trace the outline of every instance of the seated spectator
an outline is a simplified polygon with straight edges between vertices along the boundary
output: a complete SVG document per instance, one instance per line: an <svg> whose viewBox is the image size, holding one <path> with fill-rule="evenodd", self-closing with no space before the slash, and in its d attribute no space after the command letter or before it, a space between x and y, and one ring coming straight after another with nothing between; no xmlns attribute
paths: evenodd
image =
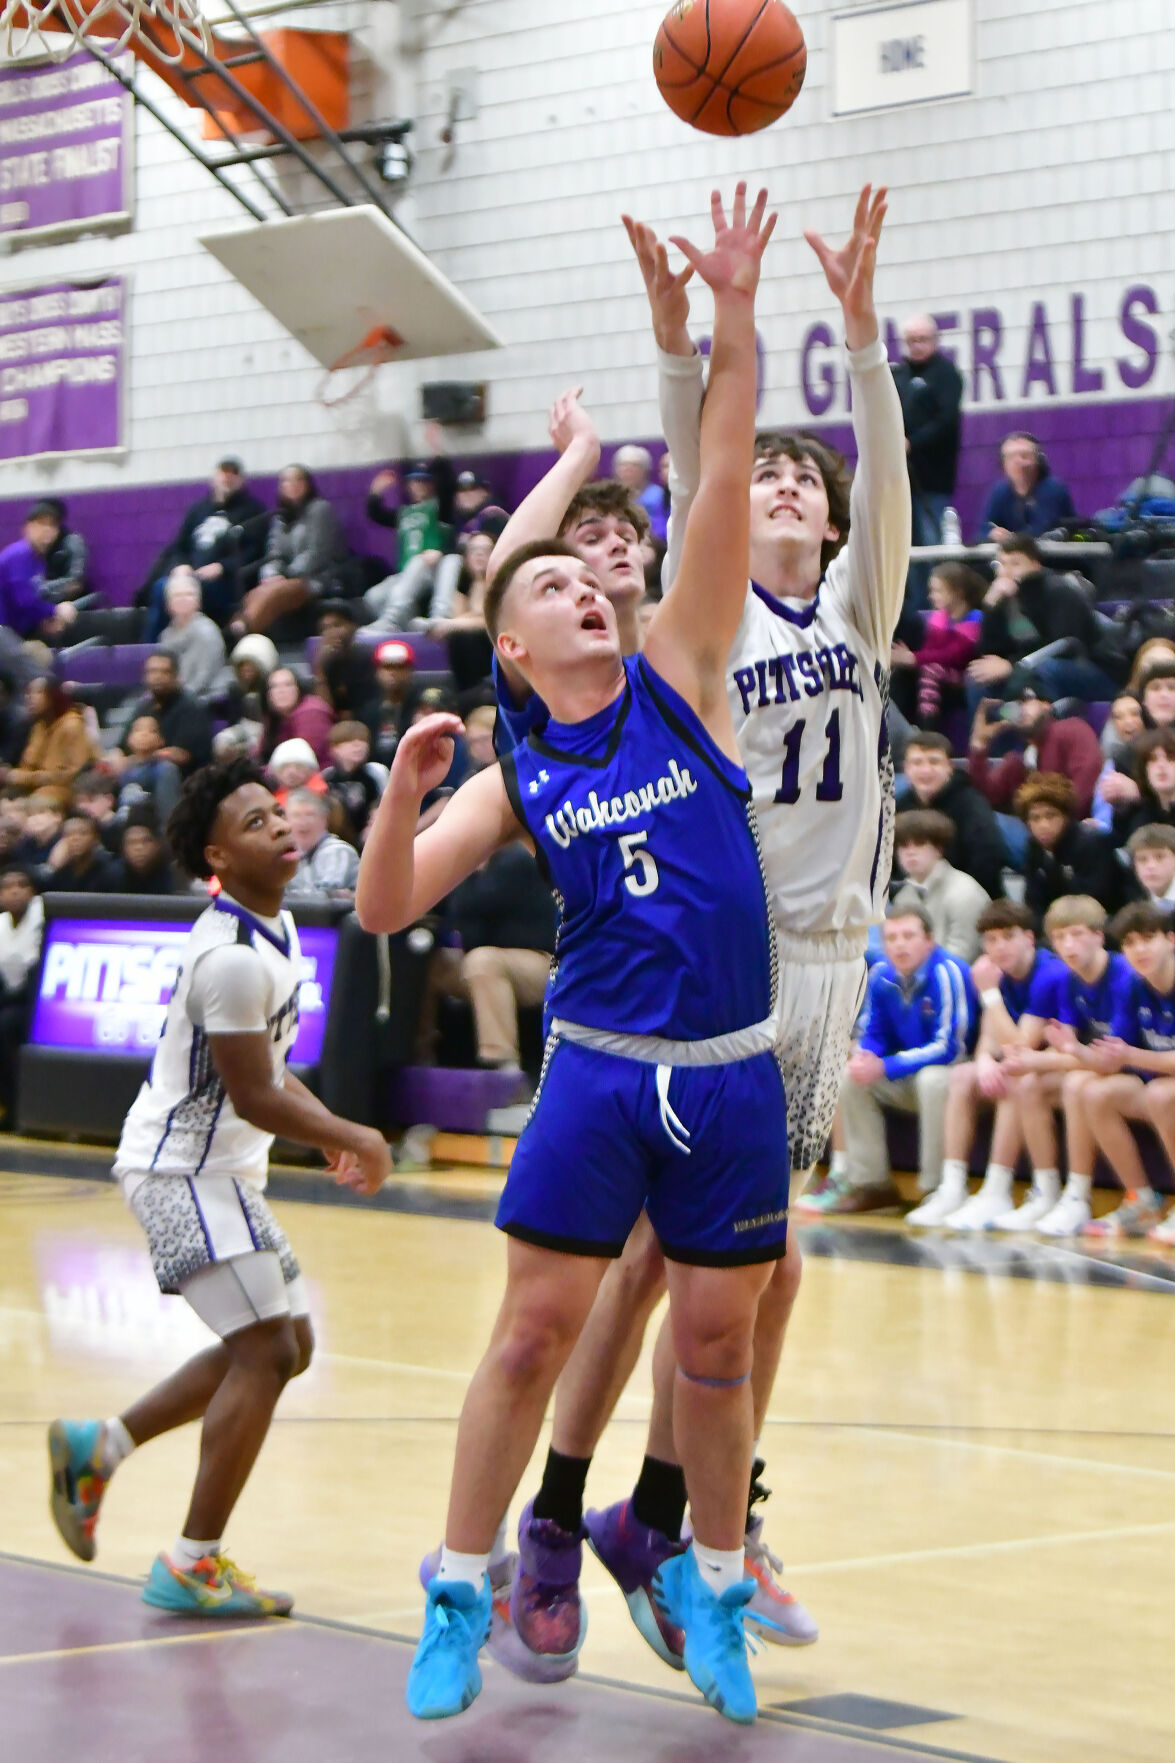
<svg viewBox="0 0 1175 1763"><path fill-rule="evenodd" d="M1111 761L1123 761L1128 768L1132 762L1131 744L1147 727L1140 699L1131 691L1120 693L1112 702L1106 722L1103 727L1101 742L1104 754Z"/></svg>
<svg viewBox="0 0 1175 1763"><path fill-rule="evenodd" d="M159 719L154 715L146 714L135 718L126 736L128 763L120 774L119 809L124 812L149 806L158 824L165 825L178 802L182 785L181 773L177 765L163 756L164 738Z"/></svg>
<svg viewBox="0 0 1175 1763"><path fill-rule="evenodd" d="M385 494L399 484L401 478L393 468L386 468L377 473L371 483L366 504L366 517L374 524L397 531L399 540L397 568L401 573L424 551L448 552L452 545L456 484L451 463L445 454L439 453L430 461L419 461L403 475L404 500L397 506L389 508L383 500Z"/></svg>
<svg viewBox="0 0 1175 1763"><path fill-rule="evenodd" d="M981 542L990 539L998 542L1024 532L1038 538L1076 515L1068 486L1051 474L1046 456L1035 437L1023 431L1014 431L1004 438L999 452L1003 476L990 490L981 518L978 535Z"/></svg>
<svg viewBox="0 0 1175 1763"><path fill-rule="evenodd" d="M912 810L897 815L895 826L895 857L905 880L894 895L891 910L896 912L907 906L922 906L930 917L936 944L962 961L971 962L979 952L980 941L976 925L981 912L989 905L989 896L972 877L954 868L947 859L955 834L954 825L945 815L931 810Z"/></svg>
<svg viewBox="0 0 1175 1763"><path fill-rule="evenodd" d="M151 716L157 719L165 744L155 757L173 763L185 777L208 761L211 749L212 727L207 709L192 695L181 688L176 657L167 650L155 650L143 664L144 696L138 700L126 722L119 749L106 755L107 760L123 768L129 761L128 741L131 728L142 717Z"/></svg>
<svg viewBox="0 0 1175 1763"><path fill-rule="evenodd" d="M1125 845L1132 833L1144 825L1175 825L1175 729L1156 729L1147 732L1136 741L1134 749L1135 782L1138 789L1138 800L1115 809L1111 836L1116 845Z"/></svg>
<svg viewBox="0 0 1175 1763"><path fill-rule="evenodd" d="M372 649L355 642L357 622L352 606L344 600L336 599L320 603L318 615L319 643L315 658L315 683L318 694L329 706L334 715L352 720L365 714L378 695Z"/></svg>
<svg viewBox="0 0 1175 1763"><path fill-rule="evenodd" d="M62 683L40 676L32 680L26 689L25 700L30 723L28 736L19 764L7 774L8 787L27 791L51 789L58 793L64 806L69 801L74 781L80 772L95 759L96 753L82 712Z"/></svg>
<svg viewBox="0 0 1175 1763"><path fill-rule="evenodd" d="M1175 657L1155 655L1140 676L1140 694L1144 723L1149 727L1169 727L1175 724Z"/></svg>
<svg viewBox="0 0 1175 1763"><path fill-rule="evenodd" d="M613 453L611 474L647 512L652 535L662 543L666 541L669 511L667 493L660 482L653 483L653 461L648 449L636 444L624 444Z"/></svg>
<svg viewBox="0 0 1175 1763"><path fill-rule="evenodd" d="M159 832L154 810L148 803L132 808L127 815L123 834L122 855L111 874L109 891L122 894L153 896L168 896L180 890L170 862L168 849Z"/></svg>
<svg viewBox="0 0 1175 1763"><path fill-rule="evenodd" d="M57 793L53 791L44 790L35 792L27 798L27 809L23 833L13 849L12 859L36 872L46 865L61 839L65 811Z"/></svg>
<svg viewBox="0 0 1175 1763"><path fill-rule="evenodd" d="M287 813L292 833L300 854L298 866L287 888L287 899L314 900L353 899L358 874L359 856L354 847L328 831L329 802L327 798L304 787L292 791L287 803Z"/></svg>
<svg viewBox="0 0 1175 1763"><path fill-rule="evenodd" d="M1126 851L1131 860L1139 898L1145 903L1159 905L1175 911L1175 826L1142 826L1128 840Z"/></svg>
<svg viewBox="0 0 1175 1763"><path fill-rule="evenodd" d="M988 585L984 578L963 563L943 562L934 567L927 586L931 611L916 616L922 627L919 647L913 648L902 642L892 644L892 665L897 671L893 684L899 708L906 717L926 729L938 727L944 712L963 702L963 685L966 669L975 654L982 623L981 607Z"/></svg>
<svg viewBox="0 0 1175 1763"><path fill-rule="evenodd" d="M1076 716L1054 717L1050 688L1039 678L1031 675L1013 700L1001 706L998 720L989 720L989 701L981 702L976 712L970 739L968 771L972 781L997 811L1007 812L1024 781L1034 772L1062 774L1072 782L1076 813L1081 819L1090 815L1094 792L1102 770L1102 750L1089 723ZM1000 757L991 758L992 745L999 747Z"/></svg>
<svg viewBox="0 0 1175 1763"><path fill-rule="evenodd" d="M865 1213L901 1204L890 1170L883 1106L919 1114L921 1189L929 1197L942 1179L944 1119L951 1067L972 1052L978 1035L979 1005L969 968L935 945L930 915L920 906L891 910L883 926L885 958L871 968L855 1045L841 1091L840 1122L846 1162L843 1175L831 1177L823 1189L800 1197L796 1208L826 1215ZM912 1223L922 1223L921 1207L909 1215Z"/></svg>
<svg viewBox="0 0 1175 1763"><path fill-rule="evenodd" d="M971 876L992 899L1003 894L1002 872L1009 862L1006 847L990 805L962 771L955 769L947 736L935 731L915 731L908 738L903 762L904 778L915 799L912 803L907 795L901 806L921 806L945 814L956 830L951 854L954 867Z"/></svg>
<svg viewBox="0 0 1175 1763"><path fill-rule="evenodd" d="M1046 1024L1056 1013L1058 992L1067 969L1058 957L1036 945L1034 916L1026 906L1002 899L985 908L978 921L984 952L971 969L982 1007L980 1038L974 1059L951 1068L942 1179L931 1211L941 1211L941 1223L953 1230L995 1229L1018 1233L1032 1229L1056 1205L1061 1193L1055 1146L1048 1167L1035 1169L1030 1193L1018 1208L1013 1205L1014 1172L1023 1144L1023 1132L1006 1059L1021 1048L1041 1048ZM967 1198L968 1159L975 1136L978 1109L984 1104L995 1104L991 1148L983 1183L974 1195Z"/></svg>
<svg viewBox="0 0 1175 1763"><path fill-rule="evenodd" d="M1138 804L1141 799L1139 787L1133 775L1134 763L1133 744L1146 729L1175 727L1175 659L1156 654L1140 679L1141 702L1136 716L1123 707L1138 701L1120 697L1111 708L1111 720L1118 711L1111 751L1111 762L1101 773L1092 814L1107 829L1112 828L1114 811ZM1117 723L1125 732L1120 738L1117 733Z"/></svg>
<svg viewBox="0 0 1175 1763"><path fill-rule="evenodd" d="M1054 698L1074 696L1092 700L1110 700L1118 689L1108 674L1091 659L1102 639L1091 602L1071 578L1046 570L1036 540L1026 533L1001 542L998 561L999 571L986 596L977 656L968 666L968 705L973 711L980 698L1015 692L1025 673L1034 673Z"/></svg>
<svg viewBox="0 0 1175 1763"><path fill-rule="evenodd" d="M320 493L308 468L293 464L279 472L277 509L270 522L258 585L244 595L238 619L233 620L233 634L267 630L285 621L292 631L295 627L291 615L330 592L339 564L347 557L347 549L333 507Z"/></svg>
<svg viewBox="0 0 1175 1763"><path fill-rule="evenodd" d="M440 784L425 794L421 803L421 812L417 825L417 832L423 831L438 816L446 801L464 781L469 769L469 755L463 735L459 734L454 738L452 763L448 772ZM426 716L439 713L456 714L457 708L455 698L447 688L436 686L425 689L412 707L410 725Z"/></svg>
<svg viewBox="0 0 1175 1763"><path fill-rule="evenodd" d="M65 502L58 497L45 498L46 505L56 510L58 522L57 538L45 555L45 596L55 603L74 600L86 592L85 576L87 559L87 546L81 535L71 530L66 523L67 511Z"/></svg>
<svg viewBox="0 0 1175 1763"><path fill-rule="evenodd" d="M26 821L31 799L13 792L3 791L0 795L0 862L16 861L15 855L25 836Z"/></svg>
<svg viewBox="0 0 1175 1763"><path fill-rule="evenodd" d="M275 798L281 803L286 803L293 792L307 788L317 795L325 797L328 793L326 782L313 751L304 739L295 738L279 744L270 758L267 769L274 785Z"/></svg>
<svg viewBox="0 0 1175 1763"><path fill-rule="evenodd" d="M231 676L224 690L223 708L230 727L242 727L248 731L251 744L246 750L255 753L259 747L265 722L267 681L278 664L278 651L270 638L259 633L243 637L235 646L230 657Z"/></svg>
<svg viewBox="0 0 1175 1763"><path fill-rule="evenodd" d="M1055 900L1065 895L1091 895L1112 912L1121 901L1126 876L1109 837L1102 830L1078 822L1076 793L1070 779L1055 773L1039 772L1029 777L1018 790L1014 804L1029 833L1022 869L1026 879L1025 904L1041 919Z"/></svg>
<svg viewBox="0 0 1175 1763"><path fill-rule="evenodd" d="M1081 1049L1079 1056L1094 1074L1081 1095L1093 1140L1125 1194L1122 1203L1113 1213L1085 1224L1085 1236L1122 1240L1149 1236L1163 1246L1175 1245L1175 1216L1164 1223L1160 1199L1144 1170L1139 1149L1127 1122L1149 1122L1160 1142L1171 1172L1175 1172L1175 935L1168 912L1153 904L1136 903L1119 912L1110 929L1133 973L1119 998L1108 1035Z"/></svg>
<svg viewBox="0 0 1175 1763"><path fill-rule="evenodd" d="M379 644L374 653L378 697L366 718L372 737L372 755L375 761L390 768L400 738L408 725L409 710L414 697L415 652L409 643L398 639L389 639Z"/></svg>
<svg viewBox="0 0 1175 1763"><path fill-rule="evenodd" d="M171 571L182 564L192 569L201 583L204 611L223 627L237 607L242 591L242 572L257 567L264 553L269 516L262 503L248 490L243 466L237 458L225 457L211 473L208 493L187 508L176 537L153 564L150 579L136 596L136 604L148 607L148 640L156 641L165 623L164 586Z"/></svg>
<svg viewBox="0 0 1175 1763"><path fill-rule="evenodd" d="M277 667L270 673L266 687L266 714L260 750L262 759L268 761L278 746L291 740L304 740L313 752L317 766L328 764L330 755L329 738L334 719L330 706L297 676L291 668Z"/></svg>
<svg viewBox="0 0 1175 1763"><path fill-rule="evenodd" d="M39 670L35 661L27 656L22 645L33 639L47 640L60 634L76 619L76 608L68 601L57 607L45 594L45 558L60 537L60 525L54 504L44 501L33 506L24 522L22 537L0 551L0 663L13 681L24 685Z"/></svg>
<svg viewBox="0 0 1175 1763"><path fill-rule="evenodd" d="M65 816L60 839L48 859L43 884L45 892L111 893L117 864L104 849L96 823L87 815L72 811Z"/></svg>
<svg viewBox="0 0 1175 1763"><path fill-rule="evenodd" d="M121 856L123 819L118 809L119 785L110 775L99 769L89 769L80 774L74 784L72 807L87 815L97 824L103 845L111 856Z"/></svg>
<svg viewBox="0 0 1175 1763"><path fill-rule="evenodd" d="M493 649L485 627L484 612L488 566L494 541L486 534L474 534L466 543L453 602L448 616L435 620L428 628L429 637L446 643L450 669L459 695L470 691L491 677Z"/></svg>
<svg viewBox="0 0 1175 1763"><path fill-rule="evenodd" d="M335 725L331 732L332 763L322 773L329 794L341 804L356 842L361 842L388 780L388 769L370 760L371 738L368 728L359 721L344 721Z"/></svg>
<svg viewBox="0 0 1175 1763"><path fill-rule="evenodd" d="M35 996L34 987L43 934L44 908L28 869L10 864L0 872L0 1105L6 1126L13 1126L20 1046L26 1041Z"/></svg>
<svg viewBox="0 0 1175 1763"><path fill-rule="evenodd" d="M164 601L169 620L159 639L160 648L176 656L181 689L204 700L210 696L225 664L225 643L219 626L201 611L202 591L199 579L188 566L179 566L168 576L164 591Z"/></svg>
<svg viewBox="0 0 1175 1763"><path fill-rule="evenodd" d="M459 542L466 540L475 533L486 531L481 518L491 509L492 487L486 478L476 470L464 469L457 475L454 485L452 520Z"/></svg>
<svg viewBox="0 0 1175 1763"><path fill-rule="evenodd" d="M446 905L446 927L455 940L453 946L439 949L430 974L431 994L468 998L472 1004L479 1066L519 1071L518 1006L539 1007L544 999L555 939L556 909L549 885L543 879L533 854L519 842L497 851L486 864L455 889Z"/></svg>
<svg viewBox="0 0 1175 1763"><path fill-rule="evenodd" d="M1134 657L1130 676L1125 689L1141 700L1143 683L1156 661L1175 661L1175 641L1165 637L1156 636L1142 643Z"/></svg>
<svg viewBox="0 0 1175 1763"><path fill-rule="evenodd" d="M1021 1044L1004 1053L1004 1071L1013 1082L1013 1092L1034 1174L1034 1186L1059 1165L1054 1110L1061 1105L1064 1114L1068 1177L1056 1205L1035 1223L1035 1230L1047 1239L1079 1235L1091 1216L1090 1198L1095 1149L1082 1099L1093 1073L1081 1064L1078 1051L1107 1036L1131 970L1121 955L1108 953L1105 947L1106 908L1089 896L1072 895L1056 900L1045 917L1044 930L1067 972L1059 978L1050 1020L1021 1021ZM1037 1025L1043 1026L1045 1045L1038 1044Z"/></svg>
<svg viewBox="0 0 1175 1763"><path fill-rule="evenodd" d="M464 741L468 763L468 774L471 775L492 765L496 758L494 739L497 715L496 705L480 704L469 710L464 719Z"/></svg>

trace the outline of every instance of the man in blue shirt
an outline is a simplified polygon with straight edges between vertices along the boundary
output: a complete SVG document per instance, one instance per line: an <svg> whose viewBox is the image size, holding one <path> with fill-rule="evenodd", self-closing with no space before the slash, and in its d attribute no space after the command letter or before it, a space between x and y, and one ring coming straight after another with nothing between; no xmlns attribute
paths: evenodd
<svg viewBox="0 0 1175 1763"><path fill-rule="evenodd" d="M920 1211L925 1223L942 1223L954 1230L1030 1230L1061 1196L1055 1153L1048 1168L1034 1175L1032 1190L1020 1208L1013 1207L1012 1191L1015 1168L1024 1140L1006 1058L1020 1047L1038 1048L1043 1044L1045 1023L1056 1015L1058 990L1067 970L1054 954L1037 946L1035 918L1029 908L1009 900L991 901L976 921L984 951L971 970L983 1006L980 1038L975 1059L955 1066L951 1071L942 1182ZM990 1157L982 1185L975 1195L967 1199L967 1160L974 1139L977 1109L984 1104L995 1105Z"/></svg>
<svg viewBox="0 0 1175 1763"><path fill-rule="evenodd" d="M56 608L42 593L45 577L45 556L60 535L60 520L53 505L43 502L33 506L25 520L22 537L0 551L0 655L7 670L26 680L44 669L23 654L22 644L30 639L48 637L67 627L76 618L76 608L69 601Z"/></svg>
<svg viewBox="0 0 1175 1763"><path fill-rule="evenodd" d="M825 1213L858 1213L890 1208L900 1200L890 1172L883 1106L889 1106L920 1115L920 1184L924 1193L937 1188L943 1164L944 1122L951 1067L973 1050L978 1033L979 1003L968 967L935 944L930 916L921 906L909 905L894 909L883 925L884 959L871 969L856 1048L849 1061L840 1105L847 1160L845 1191L823 1209Z"/></svg>
<svg viewBox="0 0 1175 1763"><path fill-rule="evenodd" d="M990 490L980 522L979 535L981 540L1000 540L1025 532L1039 538L1076 514L1068 486L1050 473L1047 461L1037 440L1026 432L1018 431L1005 436L999 453L1004 476Z"/></svg>

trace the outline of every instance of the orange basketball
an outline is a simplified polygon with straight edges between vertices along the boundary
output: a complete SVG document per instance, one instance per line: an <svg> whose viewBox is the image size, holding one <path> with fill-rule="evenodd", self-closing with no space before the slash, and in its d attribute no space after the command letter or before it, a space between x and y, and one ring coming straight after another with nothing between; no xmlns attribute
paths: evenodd
<svg viewBox="0 0 1175 1763"><path fill-rule="evenodd" d="M653 51L654 73L663 98L676 115L699 130L716 135L736 136L752 133L776 121L788 111L801 90L806 70L806 45L800 25L783 0L677 0L659 27Z"/></svg>

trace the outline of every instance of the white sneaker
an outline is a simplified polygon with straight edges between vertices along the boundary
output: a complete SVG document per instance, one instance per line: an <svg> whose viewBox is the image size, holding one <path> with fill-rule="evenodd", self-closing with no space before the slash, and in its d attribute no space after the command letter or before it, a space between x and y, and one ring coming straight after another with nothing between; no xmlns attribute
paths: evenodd
<svg viewBox="0 0 1175 1763"><path fill-rule="evenodd" d="M1042 1223L1059 1205L1059 1198L1056 1194L1040 1190L1034 1186L1019 1207L1005 1212L987 1223L987 1228L995 1231L1018 1233L1036 1230Z"/></svg>
<svg viewBox="0 0 1175 1763"><path fill-rule="evenodd" d="M960 1231L978 1231L986 1229L994 1218L1008 1211L1010 1198L1008 1191L1001 1186L985 1184L978 1191L945 1220L947 1228Z"/></svg>
<svg viewBox="0 0 1175 1763"><path fill-rule="evenodd" d="M1039 1235L1051 1238L1058 1238L1079 1235L1092 1217L1091 1207L1088 1201L1073 1195L1062 1194L1060 1199L1035 1227Z"/></svg>
<svg viewBox="0 0 1175 1763"><path fill-rule="evenodd" d="M937 1226L943 1224L949 1215L958 1210L961 1198L959 1190L953 1187L948 1190L945 1185L940 1185L915 1209L906 1215L905 1223L916 1227Z"/></svg>

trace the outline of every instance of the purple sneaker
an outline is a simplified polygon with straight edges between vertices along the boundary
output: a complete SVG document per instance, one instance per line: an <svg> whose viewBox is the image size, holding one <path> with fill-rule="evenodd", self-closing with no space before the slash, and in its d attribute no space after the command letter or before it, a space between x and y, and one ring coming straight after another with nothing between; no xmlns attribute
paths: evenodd
<svg viewBox="0 0 1175 1763"><path fill-rule="evenodd" d="M662 1613L652 1594L652 1579L663 1563L684 1552L688 1543L673 1541L656 1529L643 1527L635 1517L630 1498L603 1511L590 1511L584 1516L589 1545L621 1590L635 1626L652 1649L669 1667L683 1671L683 1632Z"/></svg>
<svg viewBox="0 0 1175 1763"><path fill-rule="evenodd" d="M578 1589L582 1560L583 1530L569 1533L552 1520L534 1518L532 1501L524 1508L519 1525L519 1562L510 1598L509 1614L516 1638L536 1665L524 1670L513 1664L509 1668L532 1679L535 1670L543 1672L538 1681L558 1682L575 1674L587 1624Z"/></svg>
<svg viewBox="0 0 1175 1763"><path fill-rule="evenodd" d="M562 1681L570 1674L564 1662L533 1653L522 1641L515 1630L510 1613L511 1592L518 1565L518 1554L512 1553L488 1568L492 1598L492 1615L487 1650L497 1663L524 1680L533 1683L550 1683ZM419 1576L425 1589L440 1568L441 1550L439 1546L420 1563Z"/></svg>

